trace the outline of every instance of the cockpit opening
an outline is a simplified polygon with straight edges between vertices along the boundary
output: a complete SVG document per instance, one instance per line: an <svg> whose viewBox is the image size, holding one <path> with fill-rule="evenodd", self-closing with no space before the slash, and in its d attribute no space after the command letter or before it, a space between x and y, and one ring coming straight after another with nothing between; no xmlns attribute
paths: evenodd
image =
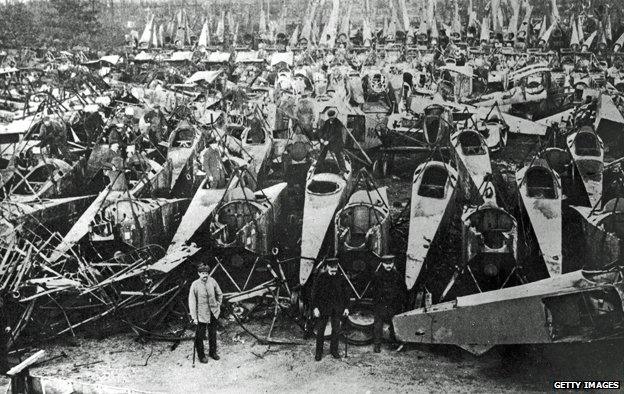
<svg viewBox="0 0 624 394"><path fill-rule="evenodd" d="M551 172L545 168L541 167L532 167L527 171L526 176L527 188L528 196L534 198L538 198L553 199L557 198L557 192L555 186L555 181Z"/></svg>
<svg viewBox="0 0 624 394"><path fill-rule="evenodd" d="M330 194L336 192L340 186L336 182L328 181L312 180L308 185L308 191L312 193L319 194Z"/></svg>
<svg viewBox="0 0 624 394"><path fill-rule="evenodd" d="M466 131L459 134L458 139L460 145L463 153L466 155L484 155L486 152L484 145L482 141L481 135L474 131Z"/></svg>
<svg viewBox="0 0 624 394"><path fill-rule="evenodd" d="M580 156L600 156L600 149L599 142L597 137L594 133L589 131L579 132L574 140L575 148L575 153Z"/></svg>
<svg viewBox="0 0 624 394"><path fill-rule="evenodd" d="M419 196L441 199L445 197L445 186L448 179L448 173L446 169L435 166L428 166L424 171L421 184L418 192Z"/></svg>

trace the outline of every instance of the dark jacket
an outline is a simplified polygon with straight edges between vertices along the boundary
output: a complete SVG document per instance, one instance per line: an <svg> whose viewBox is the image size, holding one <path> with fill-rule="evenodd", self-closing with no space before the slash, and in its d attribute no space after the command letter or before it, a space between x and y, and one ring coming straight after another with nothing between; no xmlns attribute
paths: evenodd
<svg viewBox="0 0 624 394"><path fill-rule="evenodd" d="M312 293L312 308L318 308L322 315L329 315L333 313L342 314L347 307L350 295L348 282L344 276L339 272L332 276L325 271L316 277L314 283Z"/></svg>
<svg viewBox="0 0 624 394"><path fill-rule="evenodd" d="M375 306L376 313L381 312L395 314L401 311L407 299L407 289L404 279L396 269L387 272L382 266L374 275L371 285L372 295Z"/></svg>
<svg viewBox="0 0 624 394"><path fill-rule="evenodd" d="M319 131L320 138L329 142L328 148L332 151L339 151L343 150L344 146L343 133L344 126L339 119L335 118L329 118L324 122Z"/></svg>
<svg viewBox="0 0 624 394"><path fill-rule="evenodd" d="M41 125L39 131L40 140L41 140L40 146L52 145L56 145L58 146L67 144L67 130L66 125L62 123L57 121L51 121L47 127L44 122Z"/></svg>

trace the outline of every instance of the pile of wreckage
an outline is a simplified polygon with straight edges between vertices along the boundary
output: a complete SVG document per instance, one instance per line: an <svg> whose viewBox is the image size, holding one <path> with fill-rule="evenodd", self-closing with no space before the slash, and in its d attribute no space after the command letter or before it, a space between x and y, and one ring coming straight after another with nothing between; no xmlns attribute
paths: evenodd
<svg viewBox="0 0 624 394"><path fill-rule="evenodd" d="M287 40L286 25L270 21L262 10L259 32L239 38L232 14L222 13L215 32L206 21L198 37L193 36L187 14L183 11L161 24L151 16L142 35L131 34L126 52L89 60L83 52L3 53L0 66L0 216L0 290L13 346L110 325L130 327L141 335L172 339L170 334L156 334L166 321L188 321L185 299L197 261L210 261L229 305L251 314L260 304L273 308L271 330L280 312L309 320L311 286L328 256L336 256L352 290L347 340L359 344L372 342L371 281L381 256L393 253L410 292L410 310L393 318L398 339L407 342L455 344L476 353L504 344L570 342L618 338L624 334L624 288L620 251L623 239L624 87L620 52L624 36L613 41L609 14L561 18L553 1L550 15L535 19L530 5L512 1L508 10L495 0L480 24L472 8L465 29L456 6L452 26L439 24L434 0L418 23L411 22L404 1L390 2L391 16L378 31L367 1L362 28L351 30L353 4L334 0L328 21L319 21L319 1L313 0L302 23ZM408 155L418 164L411 177L409 201L391 201L386 176ZM330 117L341 121L345 155L322 146L318 131ZM585 38L587 25L597 27Z"/></svg>

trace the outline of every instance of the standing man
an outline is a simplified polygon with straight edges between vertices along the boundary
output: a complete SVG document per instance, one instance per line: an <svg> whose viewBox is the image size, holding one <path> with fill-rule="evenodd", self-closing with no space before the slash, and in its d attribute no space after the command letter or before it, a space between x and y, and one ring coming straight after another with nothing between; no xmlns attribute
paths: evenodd
<svg viewBox="0 0 624 394"><path fill-rule="evenodd" d="M146 124L144 134L147 134L142 138L149 140L151 145L154 147L158 147L160 142L164 140L166 126L166 122L164 117L161 111L160 106L155 105L153 110L149 111L144 117L145 122Z"/></svg>
<svg viewBox="0 0 624 394"><path fill-rule="evenodd" d="M347 317L349 312L347 306L349 299L348 283L343 275L338 273L338 258L329 258L325 260L326 266L326 272L322 272L316 277L312 293L313 316L317 319L316 348L315 361L321 361L323 354L325 328L329 319L331 319L331 325L332 329L330 345L330 351L333 357L337 359L341 358L338 349L341 317Z"/></svg>
<svg viewBox="0 0 624 394"><path fill-rule="evenodd" d="M127 157L127 146L128 142L126 139L126 135L124 131L124 127L123 123L117 123L111 127L108 136L108 140L111 150L118 152L124 161L125 161Z"/></svg>
<svg viewBox="0 0 624 394"><path fill-rule="evenodd" d="M401 311L407 297L407 289L404 280L395 267L395 255L386 255L381 257L381 266L375 273L372 282L372 293L374 305L374 352L378 354L381 350L381 341L383 333L383 323L390 323L390 331L392 340L396 341L392 320L393 316Z"/></svg>
<svg viewBox="0 0 624 394"><path fill-rule="evenodd" d="M346 174L347 170L344 155L344 141L343 137L345 127L337 117L337 113L334 109L330 109L327 113L328 119L324 122L319 131L319 138L322 145L322 148L318 158L319 163L325 160L328 151L332 151L336 158L337 164L342 174Z"/></svg>
<svg viewBox="0 0 624 394"><path fill-rule="evenodd" d="M189 309L193 322L197 327L195 335L195 345L199 359L201 363L207 363L208 359L206 358L203 340L206 334L206 328L208 328L209 352L210 357L216 360L220 359L217 353L217 348L216 327L223 298L221 290L218 284L210 275L210 268L206 263L198 268L199 278L193 282L190 288L188 301L189 305Z"/></svg>
<svg viewBox="0 0 624 394"><path fill-rule="evenodd" d="M70 161L70 156L67 144L67 126L62 120L52 120L49 116L45 116L41 124L39 131L40 147L47 147L50 155L60 158L67 161Z"/></svg>

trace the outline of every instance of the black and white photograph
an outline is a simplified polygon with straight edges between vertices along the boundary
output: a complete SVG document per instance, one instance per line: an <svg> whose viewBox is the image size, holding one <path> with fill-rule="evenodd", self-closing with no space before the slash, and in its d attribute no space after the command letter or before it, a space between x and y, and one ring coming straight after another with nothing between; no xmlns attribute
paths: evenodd
<svg viewBox="0 0 624 394"><path fill-rule="evenodd" d="M0 394L296 393L549 392L603 393L624 391L624 15L623 0L0 0Z"/></svg>

